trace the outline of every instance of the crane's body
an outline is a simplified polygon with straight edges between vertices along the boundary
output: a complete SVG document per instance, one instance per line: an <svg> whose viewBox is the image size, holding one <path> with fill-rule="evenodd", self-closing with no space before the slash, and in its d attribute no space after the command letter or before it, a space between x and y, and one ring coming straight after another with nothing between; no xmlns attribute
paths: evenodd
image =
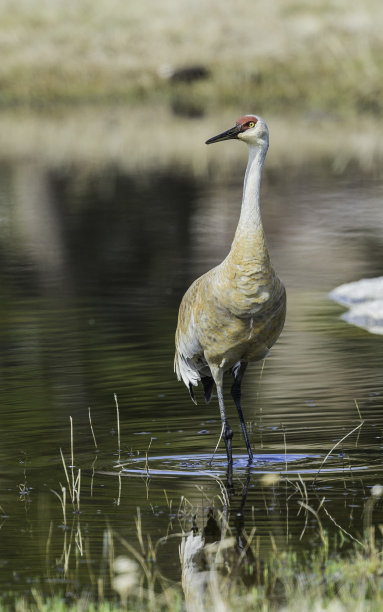
<svg viewBox="0 0 383 612"><path fill-rule="evenodd" d="M236 138L243 140L249 145L249 158L245 178L241 214L230 252L223 262L196 280L186 292L180 305L176 335L175 371L189 389L191 397L195 401L193 388L200 380L203 384L206 402L210 400L214 384L216 383L222 422L222 429L229 463L232 463L231 441L233 433L227 421L223 397L223 374L230 370L234 377L232 395L237 407L250 461L253 457L241 406L241 381L248 362L264 359L281 333L285 321L286 299L284 286L272 267L266 244L260 212L260 184L262 169L268 146L268 131L265 122L256 115L247 115L238 120L235 127L211 139L207 143Z"/></svg>

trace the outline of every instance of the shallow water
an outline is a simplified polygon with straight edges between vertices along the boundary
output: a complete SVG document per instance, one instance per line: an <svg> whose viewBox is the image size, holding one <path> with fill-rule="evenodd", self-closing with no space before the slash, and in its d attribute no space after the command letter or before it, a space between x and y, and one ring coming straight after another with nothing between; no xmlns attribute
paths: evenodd
<svg viewBox="0 0 383 612"><path fill-rule="evenodd" d="M65 588L67 595L95 585L105 559L105 531L108 527L139 549L136 520L138 510L144 536L155 540L191 528L193 513L201 530L209 505L222 506L222 484L227 477L222 447L209 465L220 431L217 403L192 405L186 389L173 375L173 341L179 300L193 279L226 256L239 214L243 167L235 168L227 179L198 178L174 167L160 174L123 175L111 166L95 175L78 168L52 169L20 162L0 166L0 334L2 435L0 439L1 589L27 592L36 582L47 592ZM333 176L326 165L264 174L263 213L271 256L288 292L288 313L285 331L262 368L259 364L249 368L243 383L243 405L257 459L249 472L233 406L227 405L235 432L231 528L240 509L247 532L255 528L265 555L272 550L270 533L279 548L291 545L303 551L319 541L317 518L298 515L303 483L311 484L307 500L316 509L322 500L320 519L330 536L341 531L349 541L363 537L364 508L373 485L382 482L383 417L382 338L348 325L339 317L344 310L328 298L328 292L343 282L381 275L383 268L383 182L354 174ZM69 508L65 527L60 502L55 494L66 481L59 448L70 466L70 415L73 419L75 475L82 468L80 513ZM164 540L158 550L157 565L164 576L179 581L178 538ZM121 449L118 453L118 432L114 394L118 397ZM374 508L373 522L381 523L381 503ZM88 417L89 406L97 445L95 449ZM325 462L328 451L343 438ZM117 539L116 552L124 550Z"/></svg>

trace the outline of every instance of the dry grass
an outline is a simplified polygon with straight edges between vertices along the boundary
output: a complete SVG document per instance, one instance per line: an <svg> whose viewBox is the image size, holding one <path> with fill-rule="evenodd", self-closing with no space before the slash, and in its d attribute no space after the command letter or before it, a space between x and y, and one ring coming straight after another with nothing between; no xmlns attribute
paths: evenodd
<svg viewBox="0 0 383 612"><path fill-rule="evenodd" d="M1 0L0 47L2 60L0 66L0 133L2 158L34 158L50 165L79 163L94 167L113 164L126 168L184 165L199 174L211 170L211 156L202 142L217 131L230 126L237 116L246 112L256 112L267 118L271 131L271 149L268 159L268 166L328 157L336 171L340 172L355 159L364 170L380 172L383 146L375 123L383 111L383 82L381 75L383 60L383 4L377 1L320 0L280 0L250 3L246 0L196 0L127 2L123 0L63 2L59 0ZM172 83L165 75L177 68L201 64L211 72L209 78L191 83ZM238 147L222 147L218 163L223 170L244 157Z"/></svg>
<svg viewBox="0 0 383 612"><path fill-rule="evenodd" d="M263 113L269 107L275 110L315 107L328 111L353 109L362 112L380 112L382 108L382 80L383 40L381 36L383 5L377 0L350 2L346 0L318 1L280 0L250 3L246 0L213 0L207 3L202 0L173 0L130 2L124 0L63 2L59 0L1 0L0 46L2 61L0 67L0 103L7 105L15 102L39 104L43 102L98 100L166 100L178 106L191 105L204 110L221 109L225 105L260 108ZM211 79L190 86L171 89L161 76L169 69L201 63L211 70Z"/></svg>
<svg viewBox="0 0 383 612"><path fill-rule="evenodd" d="M201 175L219 171L226 176L229 168L231 177L235 166L245 167L247 150L241 143L232 143L221 147L218 153L203 143L207 138L231 126L236 118L232 111L225 110L219 117L210 115L197 120L174 117L167 107L157 107L154 122L144 121L147 114L146 108L115 106L105 108L83 107L55 113L36 114L28 111L18 112L9 111L0 113L0 137L1 143L0 160L32 160L46 167L80 166L85 170L97 171L106 166L113 165L127 171L159 170L173 166ZM383 143L374 118L360 117L355 125L347 121L310 121L300 118L265 115L270 129L271 144L267 160L267 168L286 167L316 162L327 158L334 171L340 173L352 162L356 161L362 171L380 174L383 160Z"/></svg>

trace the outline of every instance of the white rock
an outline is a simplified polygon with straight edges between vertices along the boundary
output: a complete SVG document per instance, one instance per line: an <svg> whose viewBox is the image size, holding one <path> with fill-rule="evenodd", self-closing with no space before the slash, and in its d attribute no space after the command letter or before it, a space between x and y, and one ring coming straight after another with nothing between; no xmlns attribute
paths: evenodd
<svg viewBox="0 0 383 612"><path fill-rule="evenodd" d="M332 291L329 295L330 298L343 305L349 307L349 310L342 315L342 319L349 323L360 327L372 333L379 334L383 334L383 276L381 277L366 279L362 279L358 281L341 285Z"/></svg>

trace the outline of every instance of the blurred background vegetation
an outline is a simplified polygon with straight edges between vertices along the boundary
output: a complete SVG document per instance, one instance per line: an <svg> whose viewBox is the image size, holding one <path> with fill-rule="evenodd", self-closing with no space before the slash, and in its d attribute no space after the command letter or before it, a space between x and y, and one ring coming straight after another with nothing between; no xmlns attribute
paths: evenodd
<svg viewBox="0 0 383 612"><path fill-rule="evenodd" d="M341 113L381 113L383 108L383 40L381 34L383 7L378 1L316 0L276 0L272 2L219 0L171 0L134 2L123 0L76 1L41 0L37 3L30 0L2 0L0 39L2 60L0 68L1 105L17 104L38 105L42 104L116 101L152 103L162 101L170 102L176 110L197 114L209 110L219 111L224 106L257 106L260 110Z"/></svg>
<svg viewBox="0 0 383 612"><path fill-rule="evenodd" d="M96 159L108 156L121 161L126 155L120 140L128 135L130 144L136 151L143 136L150 135L168 163L172 155L178 159L186 144L178 130L181 120L199 119L196 138L198 145L211 134L205 120L215 128L226 128L240 114L254 112L276 121L277 149L295 153L297 141L305 141L303 156L308 146L314 149L338 146L333 141L340 138L339 155L362 157L359 149L373 151L372 158L381 157L381 146L376 136L376 121L381 119L383 107L383 40L382 36L383 6L378 1L318 0L274 0L270 2L239 0L170 0L133 2L124 0L83 0L63 2L59 0L2 0L0 28L0 133L3 155L36 154L42 147L49 159L88 155L89 148ZM167 141L170 123L175 132L172 146ZM193 148L193 137L188 133L188 146ZM290 131L294 119L294 138ZM371 152L366 164L372 164ZM306 127L311 129L309 140ZM114 112L103 112L106 107Z"/></svg>

